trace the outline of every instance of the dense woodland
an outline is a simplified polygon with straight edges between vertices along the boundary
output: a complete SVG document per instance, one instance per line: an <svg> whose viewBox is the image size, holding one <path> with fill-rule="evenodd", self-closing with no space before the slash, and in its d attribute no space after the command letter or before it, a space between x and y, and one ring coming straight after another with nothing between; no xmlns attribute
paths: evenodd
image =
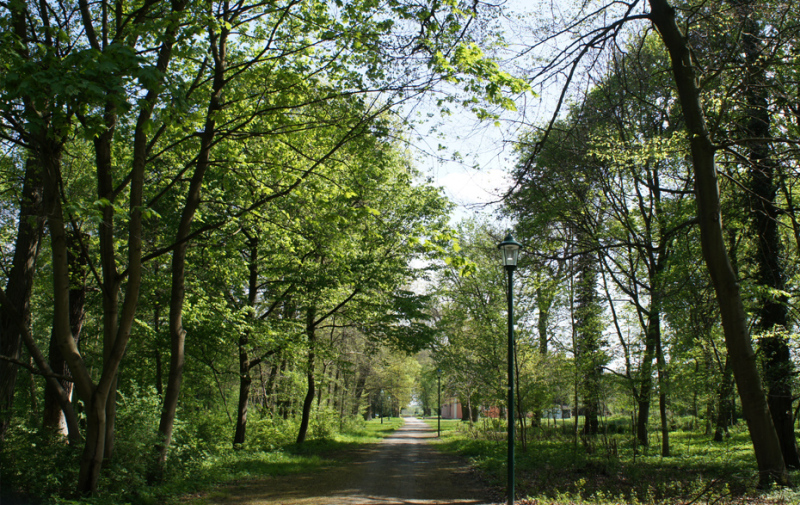
<svg viewBox="0 0 800 505"><path fill-rule="evenodd" d="M0 452L3 492L33 496L96 496L171 481L217 453L265 452L332 436L379 414L395 415L413 402L435 416L439 381L446 397L458 397L471 424L492 408L519 424L519 445L541 436L563 409L578 413L569 435L587 451L612 430L629 451L674 456L669 434L688 429L721 443L735 424L749 430L760 485L789 483L798 467L797 301L800 224L795 205L800 159L800 23L794 1L576 2L522 17L501 4L448 1L320 1L0 1L0 306ZM450 220L453 206L425 176L414 152L417 109L439 117L461 109L501 128L513 113L513 183L503 198L502 216L525 247L516 278L516 413L505 412L506 279L495 248L506 231L489 219ZM550 118L529 123L523 105L548 95L556 109Z"/></svg>

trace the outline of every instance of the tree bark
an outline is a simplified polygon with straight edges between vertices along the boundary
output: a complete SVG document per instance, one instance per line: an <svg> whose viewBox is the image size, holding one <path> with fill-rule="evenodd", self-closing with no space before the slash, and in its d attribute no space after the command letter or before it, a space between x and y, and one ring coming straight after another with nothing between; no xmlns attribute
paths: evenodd
<svg viewBox="0 0 800 505"><path fill-rule="evenodd" d="M655 329L658 325L653 320L655 313L651 311L646 329L645 346L644 354L641 363L639 392L637 397L638 411L636 422L636 431L637 443L644 447L649 447L649 439L648 426L651 402L652 384L652 365L655 353Z"/></svg>
<svg viewBox="0 0 800 505"><path fill-rule="evenodd" d="M305 441L307 433L310 418L310 414L315 394L315 356L316 328L315 317L316 313L313 308L309 308L307 312L307 318L306 331L308 342L307 369L307 392L303 402L301 422L296 443L301 444Z"/></svg>
<svg viewBox="0 0 800 505"><path fill-rule="evenodd" d="M252 381L250 374L249 360L245 346L240 345L240 377L239 398L237 408L237 416L235 433L233 441L234 446L245 443L246 439L247 419L249 394Z"/></svg>
<svg viewBox="0 0 800 505"><path fill-rule="evenodd" d="M171 266L172 275L168 326L170 338L170 366L159 426L161 441L156 447L156 478L161 479L172 435L182 381L182 374L185 361L185 343L186 331L182 325L182 312L185 296L186 257L189 245L187 241L196 212L199 207L204 176L210 164L211 151L216 133L216 117L223 107L222 92L226 82L225 78L228 28L222 24L219 34L212 30L210 34L211 53L214 59L214 75L204 130L201 136L199 153L176 234Z"/></svg>
<svg viewBox="0 0 800 505"><path fill-rule="evenodd" d="M596 255L589 253L581 253L578 259L578 279L576 289L576 301L575 318L577 329L576 359L578 360L582 375L581 388L583 399L584 419L583 434L593 436L599 434L600 389L601 390L602 363L601 334L598 317L596 282Z"/></svg>
<svg viewBox="0 0 800 505"><path fill-rule="evenodd" d="M669 428L667 414L667 375L665 359L663 351L662 341L660 327L660 318L657 318L657 323L658 329L657 333L656 348L657 372L659 387L659 409L661 425L661 434L662 438L661 449L661 457L670 457Z"/></svg>
<svg viewBox="0 0 800 505"><path fill-rule="evenodd" d="M37 162L29 156L26 165L17 223L18 227L12 266L9 272L5 290L6 296L16 304L16 310L22 319L21 324L30 326L30 302L36 263L43 230L42 203L42 186L40 168ZM0 359L0 441L4 438L12 416L13 399L18 371L17 365ZM21 354L22 336L16 318L3 306L0 312L0 354L18 360Z"/></svg>
<svg viewBox="0 0 800 505"><path fill-rule="evenodd" d="M240 336L238 345L239 349L239 369L240 383L236 427L233 444L243 444L246 438L247 416L250 389L252 381L250 372L251 368L251 361L248 353L249 337L248 328ZM248 306L250 310L249 317L254 317L258 286L258 252L259 242L257 237L249 237L248 244L250 256L248 262L249 275L248 282Z"/></svg>
<svg viewBox="0 0 800 505"><path fill-rule="evenodd" d="M100 262L102 275L103 339L104 362L108 361L117 335L119 320L119 292L122 280L118 274L115 240L114 208L112 204L116 198L113 177L114 164L113 159L112 146L117 119L116 108L113 99L109 99L104 112L104 120L105 130L94 139L98 200L109 202L102 207L98 233L100 248ZM108 401L106 416L111 419L105 426L108 443L104 445L105 455L109 459L113 451L116 408L116 378L111 385L110 401Z"/></svg>
<svg viewBox="0 0 800 505"><path fill-rule="evenodd" d="M732 424L733 415L732 406L732 398L734 386L733 381L733 374L729 359L726 359L721 382L719 386L718 392L717 415L713 440L716 442L722 442L728 433L729 428Z"/></svg>
<svg viewBox="0 0 800 505"><path fill-rule="evenodd" d="M728 257L723 236L719 192L715 162L715 149L707 129L691 54L687 40L677 25L674 10L666 0L650 0L651 10L650 18L658 30L671 58L673 74L689 135L695 181L695 190L703 255L715 289L722 319L726 345L747 421L759 471L759 482L762 487L774 482L782 485L790 482L782 455L779 440L764 396L748 329L747 318L743 308L738 282Z"/></svg>
<svg viewBox="0 0 800 505"><path fill-rule="evenodd" d="M751 221L756 240L757 283L772 291L762 296L756 318L756 328L762 335L759 346L763 356L764 378L769 408L776 429L785 463L790 468L800 468L800 463L794 431L792 409L794 366L791 360L787 338L779 333L787 328L788 312L786 296L774 293L785 291L785 277L781 259L782 245L778 221L780 211L776 205L777 185L775 181L775 172L778 167L771 155L771 147L768 140L771 136L771 115L769 110L766 71L762 62L762 33L758 21L752 18L756 4L751 0L733 0L733 4L742 26L742 47L745 59L743 83L747 115L745 129L747 137L758 139L749 144L749 174Z"/></svg>
<svg viewBox="0 0 800 505"><path fill-rule="evenodd" d="M77 346L79 341L85 314L84 308L86 295L86 273L87 259L81 249L81 240L75 232L69 234L69 244L68 260L71 273L71 285L69 295L71 332ZM43 427L58 431L72 439L80 438L80 434L69 434L65 416L59 402L59 393L50 383L46 383L44 392ZM57 374L69 377L70 371L53 334L51 334L49 353L50 368ZM62 380L61 387L71 399L73 389L71 381Z"/></svg>

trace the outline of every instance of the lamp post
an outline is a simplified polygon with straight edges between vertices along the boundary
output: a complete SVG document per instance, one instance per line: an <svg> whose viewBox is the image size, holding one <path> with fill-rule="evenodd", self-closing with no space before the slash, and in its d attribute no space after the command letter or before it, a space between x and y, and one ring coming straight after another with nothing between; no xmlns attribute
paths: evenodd
<svg viewBox="0 0 800 505"><path fill-rule="evenodd" d="M380 416L381 424L383 424L383 413L384 415L383 408L383 398L384 394L383 390L381 390L380 395Z"/></svg>
<svg viewBox="0 0 800 505"><path fill-rule="evenodd" d="M437 403L438 407L437 418L437 437L440 437L441 429L441 368L437 369L438 383L438 399Z"/></svg>
<svg viewBox="0 0 800 505"><path fill-rule="evenodd" d="M508 454L507 458L508 478L507 482L508 488L508 505L513 505L515 492L514 469L515 428L513 387L514 383L514 345L513 322L513 272L517 266L518 254L521 246L509 233L498 246L502 253L503 265L508 274L507 298L508 304L508 398Z"/></svg>

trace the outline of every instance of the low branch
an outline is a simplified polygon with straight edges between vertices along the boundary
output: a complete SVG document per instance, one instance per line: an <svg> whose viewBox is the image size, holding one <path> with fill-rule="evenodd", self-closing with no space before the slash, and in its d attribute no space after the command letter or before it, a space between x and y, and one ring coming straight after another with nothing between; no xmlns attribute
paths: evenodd
<svg viewBox="0 0 800 505"><path fill-rule="evenodd" d="M31 373L37 375L42 376L46 378L51 377L62 381L73 382L73 378L69 376L61 375L53 373L49 373L41 370L27 363L15 358L9 357L4 355L0 355L0 359L17 365L26 369Z"/></svg>

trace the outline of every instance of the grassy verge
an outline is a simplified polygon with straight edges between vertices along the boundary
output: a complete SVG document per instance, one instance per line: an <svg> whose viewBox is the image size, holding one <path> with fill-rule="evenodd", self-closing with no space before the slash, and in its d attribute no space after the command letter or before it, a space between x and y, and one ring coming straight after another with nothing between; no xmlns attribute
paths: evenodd
<svg viewBox="0 0 800 505"><path fill-rule="evenodd" d="M660 457L660 443L655 444L648 450L634 454L628 434L607 435L588 440L564 435L562 431L542 429L530 435L526 449L518 443L516 449L516 495L522 502L540 505L595 504L599 505L626 504L664 505L669 504L800 504L800 492L792 490L759 491L755 489L757 474L752 448L746 429L742 426L734 429L728 439L721 443L714 443L706 436L697 432L679 431L670 433L671 457ZM438 442L443 450L460 454L465 457L486 476L490 483L503 492L506 486L507 445L503 426L478 423L472 427L459 421L442 420L442 438ZM425 421L435 429L436 419Z"/></svg>
<svg viewBox="0 0 800 505"><path fill-rule="evenodd" d="M179 503L203 503L203 497L226 492L220 488L227 484L274 476L317 472L332 465L346 463L356 449L365 445L377 443L403 425L403 420L398 418L352 423L347 431L322 438L312 438L301 444L286 444L259 448L257 442L238 449L217 447L213 451L209 450L185 465L173 460L163 483L151 486L145 485L141 477L125 478L132 471L120 464L109 463L102 474L108 479L113 478L115 482L103 484L105 491L97 497L73 500L53 495L48 499L28 495L23 497L4 497L0 502L15 505L47 504L72 505L171 505Z"/></svg>
<svg viewBox="0 0 800 505"><path fill-rule="evenodd" d="M178 497L201 493L224 484L243 480L302 473L313 473L335 464L345 463L351 459L353 451L361 446L380 442L384 438L390 435L405 423L399 417L382 421L373 419L354 429L328 437L308 440L302 444L289 444L278 449L266 451L249 450L233 451L204 461L201 475L193 474L193 481L187 489L187 482L174 483L174 486L163 486L157 490L158 499L151 502L145 502L141 505L154 505L158 503L176 503Z"/></svg>
<svg viewBox="0 0 800 505"><path fill-rule="evenodd" d="M298 456L320 457L325 458L337 455L336 459L340 459L340 455L357 448L362 445L377 443L392 433L404 424L403 418L384 418L382 424L380 420L374 419L366 423L360 428L341 433L329 438L309 440L302 444L292 444L284 446L283 452Z"/></svg>

